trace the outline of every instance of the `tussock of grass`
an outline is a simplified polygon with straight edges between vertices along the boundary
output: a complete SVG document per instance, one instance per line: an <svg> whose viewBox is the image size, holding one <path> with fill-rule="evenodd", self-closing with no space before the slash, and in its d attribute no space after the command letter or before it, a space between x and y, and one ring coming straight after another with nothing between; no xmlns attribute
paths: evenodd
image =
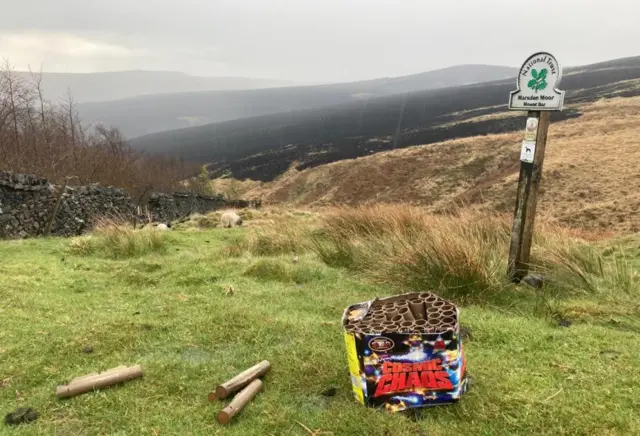
<svg viewBox="0 0 640 436"><path fill-rule="evenodd" d="M273 224L266 224L243 237L236 238L225 248L225 252L228 256L235 257L239 257L244 253L248 253L255 256L276 256L288 254L299 254L306 251L305 236L303 231L300 227L293 225L280 227Z"/></svg>
<svg viewBox="0 0 640 436"><path fill-rule="evenodd" d="M561 277L561 270L548 259L546 248L556 247L556 255L567 256L590 246L595 252L576 261L585 271L599 271L595 264L584 265L585 260L602 253L602 278L589 272L598 292L577 294L550 302L549 308L574 322L568 328L530 314L528 297L538 293L527 287L492 288L483 296L496 295L512 306L476 304L461 306L461 322L474 336L464 340L469 372L476 381L458 405L428 409L419 413L393 414L367 409L353 399L340 319L346 305L393 293L388 286L373 285L368 279L377 259L387 256L377 277L381 278L394 259L410 261L410 253L420 253L423 233L392 227L339 240L354 257L349 270L329 268L316 261L313 253L254 258L244 250L240 259L220 257L220 248L237 236L264 229L223 231L171 232L169 238L180 250L169 249L165 254L121 261L99 256L70 256L60 251L57 237L0 242L0 319L0 402L6 412L26 406L39 410L39 420L15 430L21 435L68 434L169 434L249 436L309 434L298 422L319 434L412 436L424 434L529 435L640 435L640 422L637 418L640 362L635 351L640 348L640 294L636 274L640 259L637 240L621 247L616 240L586 244L576 235L565 235L543 223L536 246L536 261L545 262ZM265 377L266 387L228 427L213 421L212 406L202 398L213 384L230 378L263 359L271 361L274 369ZM75 377L128 363L140 363L148 377L60 402L52 394L56 385ZM506 258L505 228L500 218L487 218L465 230L468 244L482 244L499 254L500 263ZM430 229L452 253L441 259L464 259L474 248L463 249L464 236L440 234L445 229L463 231L450 222L461 217L442 217L443 230ZM326 226L299 240L304 249L313 237L332 253L332 227ZM335 386L336 396L327 399L320 393ZM494 273L499 287L506 270L499 268ZM467 270L493 267L470 261ZM387 250L377 254L363 251L367 246ZM95 350L91 355L82 351L89 345ZM414 208L412 218L421 217L421 211ZM440 223L425 216L424 223ZM564 242L576 247L557 248ZM75 244L90 244L81 238Z"/></svg>
<svg viewBox="0 0 640 436"><path fill-rule="evenodd" d="M308 283L322 278L322 273L318 268L305 264L293 264L282 259L260 259L249 267L245 272L246 276L261 280L284 282L290 282L299 284Z"/></svg>
<svg viewBox="0 0 640 436"><path fill-rule="evenodd" d="M117 259L135 257L154 252L163 252L166 248L167 234L152 227L148 227L138 230L133 229L129 224L115 221L105 220L98 223L91 234L72 239L70 246L70 251L75 254L84 255L101 255Z"/></svg>
<svg viewBox="0 0 640 436"><path fill-rule="evenodd" d="M377 282L390 284L402 289L435 290L447 297L465 301L483 302L511 287L506 278L506 266L510 237L511 218L460 211L453 215L433 215L413 206L379 205L370 207L336 208L323 217L323 231L308 234L312 248L327 265L343 267L366 274ZM550 224L542 222L537 230L539 234L532 258L531 271L543 274L552 290L566 294L579 292L596 293L604 286L617 282L630 293L640 293L632 274L625 269L626 261L606 265L601 250Z"/></svg>

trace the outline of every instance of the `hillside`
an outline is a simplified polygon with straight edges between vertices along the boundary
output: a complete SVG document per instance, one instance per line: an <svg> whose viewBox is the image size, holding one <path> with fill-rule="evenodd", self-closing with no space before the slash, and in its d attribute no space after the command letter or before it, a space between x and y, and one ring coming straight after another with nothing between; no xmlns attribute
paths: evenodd
<svg viewBox="0 0 640 436"><path fill-rule="evenodd" d="M523 132L514 132L459 139L379 153L362 158L345 160L299 171L292 169L271 183L235 183L235 189L245 197L258 197L267 202L283 202L299 205L320 205L332 203L352 204L378 202L405 202L424 205L431 211L442 211L457 205L469 205L477 208L512 213L519 170L519 146ZM574 228L628 232L640 232L640 168L637 164L640 158L640 97L605 100L580 106L581 117L551 124L538 211L542 214ZM214 186L221 191L227 188L230 182L217 180ZM504 113L492 119L505 120L512 114ZM524 129L524 123L520 123L519 131Z"/></svg>
<svg viewBox="0 0 640 436"><path fill-rule="evenodd" d="M58 73L46 72L42 74L42 87L46 98L52 100L67 98L69 89L77 102L85 102L104 101L128 98L145 95L184 92L197 92L219 90L236 90L290 86L291 82L267 79L257 79L238 77L200 77L178 72L152 71L121 71L119 72L84 73ZM14 74L26 80L33 80L32 74L28 72L15 72Z"/></svg>
<svg viewBox="0 0 640 436"><path fill-rule="evenodd" d="M106 102L96 102L78 106L82 118L91 122L100 122L118 127L127 137L134 137L150 133L231 120L284 112L291 112L365 100L376 97L405 92L446 87L514 77L517 71L513 68L482 65L464 65L401 77L383 78L358 82L311 86L303 86L256 90L168 93L169 88L160 94Z"/></svg>
<svg viewBox="0 0 640 436"><path fill-rule="evenodd" d="M499 113L505 110L509 92L515 88L513 79L473 85L400 94L313 110L277 114L149 135L132 141L134 147L182 156L189 160L211 163L210 168L214 177L229 169L236 178L269 181L283 173L295 162L298 169L306 168L392 149L484 134L517 131L524 125L522 119L511 117L481 117ZM640 95L640 89L634 80L640 79L640 56L592 65L567 69L561 87L567 91L567 105L596 101L603 97L615 95L633 96ZM577 109L554 114L554 121L580 116Z"/></svg>

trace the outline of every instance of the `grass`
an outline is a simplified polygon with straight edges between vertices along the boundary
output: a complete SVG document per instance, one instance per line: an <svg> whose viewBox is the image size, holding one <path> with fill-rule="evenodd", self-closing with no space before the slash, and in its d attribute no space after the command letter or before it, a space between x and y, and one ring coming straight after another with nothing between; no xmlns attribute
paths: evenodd
<svg viewBox="0 0 640 436"><path fill-rule="evenodd" d="M640 311L637 272L640 256L637 239L588 242L555 232L539 237L536 256L553 266L547 248L556 247L558 256L567 256L561 241L578 252L573 262L595 286L591 289L562 288L545 302L573 322L569 328L560 327L547 313L535 312L536 293L532 289L502 285L503 267L472 259L476 254L503 247L505 237L486 221L469 228L448 218L423 216L415 209L405 210L404 218L380 210L332 210L307 232L308 216L298 217L303 226L296 251L284 250L276 228L213 229L171 232L162 249L115 256L100 243L90 251L69 252L72 241L57 238L0 242L0 403L4 414L18 407L35 407L42 415L36 422L13 429L0 425L0 434L153 435L310 435L303 426L324 435L583 435L640 435L639 390ZM371 280L374 257L362 258L365 246L390 250L394 247L412 269L416 283L432 284L444 265L455 266L458 277L484 283L486 298L474 297L471 287L460 295L469 297L461 310L462 324L474 334L465 344L469 370L475 382L459 404L396 415L364 408L352 398L340 325L341 313L347 305L396 292L400 272L388 281L380 280L388 264ZM227 428L215 423L214 416L228 401L209 403L206 395L215 385L263 359L273 362L263 390ZM142 364L144 377L117 387L56 401L55 386L75 377L116 366ZM314 238L330 251L332 238L349 223L353 245L344 244L354 256L348 261L315 254ZM423 271L412 257L424 237L421 217L431 225L432 240L424 252L441 264L440 269ZM603 268L596 268L583 249L593 249ZM558 279L577 274L570 268L556 267ZM459 241L472 237L467 244L483 246L464 250ZM330 386L338 389L334 398L321 395ZM434 254L436 240L450 253ZM259 236L262 240L256 252L251 241ZM331 228L331 223L341 219L343 227ZM468 233L444 236L451 229ZM91 355L81 351L88 346L94 347ZM511 304L499 304L499 295ZM435 224L451 226L437 230Z"/></svg>
<svg viewBox="0 0 640 436"><path fill-rule="evenodd" d="M138 257L153 252L161 252L166 249L168 233L157 230L153 227L144 228L140 230L136 230L126 224L109 220L103 220L96 225L92 234L78 237L72 240L69 249L72 254L89 255L96 254L114 258Z"/></svg>

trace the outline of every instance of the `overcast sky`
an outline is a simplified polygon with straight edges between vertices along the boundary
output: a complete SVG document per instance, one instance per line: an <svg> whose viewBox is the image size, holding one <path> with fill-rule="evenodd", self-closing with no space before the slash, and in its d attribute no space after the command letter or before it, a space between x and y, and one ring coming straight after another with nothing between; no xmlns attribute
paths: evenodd
<svg viewBox="0 0 640 436"><path fill-rule="evenodd" d="M640 54L639 1L633 0L248 0L5 0L0 11L0 57L8 58L18 69L26 69L29 64L37 69L42 64L45 71L70 72L110 71L128 69L171 70L209 76L237 76L294 80L301 83L339 81L409 74L463 63L478 63L517 66L534 51L551 50L565 67Z"/></svg>

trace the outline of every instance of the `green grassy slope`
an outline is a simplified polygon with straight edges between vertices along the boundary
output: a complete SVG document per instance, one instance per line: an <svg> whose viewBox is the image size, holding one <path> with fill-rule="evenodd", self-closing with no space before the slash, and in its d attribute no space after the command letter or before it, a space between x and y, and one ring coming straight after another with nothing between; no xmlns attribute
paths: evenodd
<svg viewBox="0 0 640 436"><path fill-rule="evenodd" d="M301 253L299 262L293 262L293 254L265 257L236 252L232 257L226 246L238 247L237 239L256 229L215 229L195 232L172 232L163 251L122 259L69 253L70 241L58 239L0 242L0 410L4 415L17 407L35 407L41 414L39 421L13 429L0 425L0 434L23 435L63 434L86 435L309 435L303 425L321 435L389 435L640 434L639 360L640 324L636 318L617 315L618 305L601 305L596 297L581 297L570 304L582 311L580 321L565 329L514 301L512 308L472 305L461 309L462 324L474 333L465 343L469 369L474 381L468 394L456 405L397 415L365 409L352 398L340 321L345 306L391 292L388 288L372 285L350 272L325 266L313 253ZM215 385L263 359L271 360L273 367L265 379L265 389L226 429L213 420L216 412L227 403L208 403L207 394ZM56 401L55 386L80 375L121 365L142 364L144 377L117 387ZM334 386L338 395L325 398L321 393ZM94 351L88 354L82 350L89 345Z"/></svg>

